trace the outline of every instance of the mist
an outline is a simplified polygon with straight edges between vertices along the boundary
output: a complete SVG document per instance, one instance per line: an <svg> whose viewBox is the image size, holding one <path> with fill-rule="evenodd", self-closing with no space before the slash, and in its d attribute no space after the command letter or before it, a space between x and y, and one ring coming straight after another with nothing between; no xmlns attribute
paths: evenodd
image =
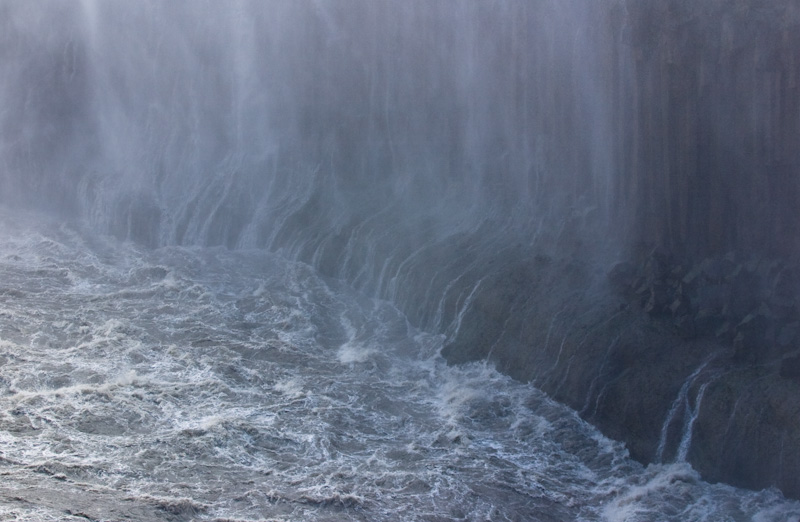
<svg viewBox="0 0 800 522"><path fill-rule="evenodd" d="M787 403L800 376L795 367L800 337L796 266L800 252L800 7L791 1L727 0L498 0L474 1L302 0L169 2L106 0L72 2L5 0L0 9L0 203L17 212L34 210L144 248L207 247L274 252L398 307L414 327L446 338L442 352L453 364L485 359L522 382L531 382L628 446L641 462L690 461L708 478L751 488L778 487L788 495L800 496L800 481L789 472L800 460L800 425L780 414L743 421L736 397L768 375L781 377L782 388L748 395L741 408ZM771 426L747 462L729 464L730 457L759 436L748 430L759 424ZM676 397L692 397L696 411L678 412ZM701 415L700 400L717 401L719 412ZM728 434L737 427L718 453L713 438ZM766 457L771 446L786 444L784 454ZM701 437L691 446L694 422Z"/></svg>
<svg viewBox="0 0 800 522"><path fill-rule="evenodd" d="M609 47L592 43L615 38L597 18L609 16L593 2L483 3L458 2L453 4L367 2L343 6L329 2L270 2L267 6L243 1L223 8L210 3L164 5L156 3L84 2L77 6L5 4L5 31L3 144L5 200L29 202L88 219L118 235L151 244L177 243L276 246L267 232L259 232L275 207L295 198L293 212L316 193L325 194L317 220L335 230L374 211L402 201L409 219L433 209L444 218L462 212L473 221L489 215L527 227L549 214L579 207L607 211L611 182L609 69L613 69Z"/></svg>

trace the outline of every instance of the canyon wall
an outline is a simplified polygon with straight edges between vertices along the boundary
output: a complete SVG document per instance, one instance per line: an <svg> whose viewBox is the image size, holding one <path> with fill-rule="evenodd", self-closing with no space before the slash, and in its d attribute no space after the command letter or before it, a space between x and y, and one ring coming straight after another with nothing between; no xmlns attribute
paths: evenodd
<svg viewBox="0 0 800 522"><path fill-rule="evenodd" d="M178 244L270 249L309 263L328 276L342 278L368 294L394 301L416 326L448 336L444 355L452 362L487 359L518 379L529 381L577 410L645 462L688 460L708 478L755 488L775 486L798 498L800 376L797 259L800 249L800 177L800 8L792 1L722 0L353 1L239 1L228 4L101 1L35 4L20 0L0 4L0 201L9 206L34 207L147 246Z"/></svg>

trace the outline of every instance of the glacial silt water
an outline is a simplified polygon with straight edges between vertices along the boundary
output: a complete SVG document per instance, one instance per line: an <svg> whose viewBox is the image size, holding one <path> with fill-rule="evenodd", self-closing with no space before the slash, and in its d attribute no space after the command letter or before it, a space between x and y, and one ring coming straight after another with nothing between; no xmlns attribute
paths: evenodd
<svg viewBox="0 0 800 522"><path fill-rule="evenodd" d="M261 251L171 247L150 251L52 223L33 225L7 212L2 215L0 263L0 519L33 521L126 520L278 520L561 521L565 520L686 521L797 520L800 507L774 491L752 492L702 482L687 463L643 466L629 459L623 445L612 441L531 386L515 382L481 362L452 368L438 354L444 337L417 331L391 303L360 295L340 281L322 278L310 266Z"/></svg>

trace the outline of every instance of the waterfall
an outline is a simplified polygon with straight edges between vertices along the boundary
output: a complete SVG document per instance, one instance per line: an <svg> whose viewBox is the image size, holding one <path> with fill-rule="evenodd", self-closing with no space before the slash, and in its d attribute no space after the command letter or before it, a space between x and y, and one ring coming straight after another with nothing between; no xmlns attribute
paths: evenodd
<svg viewBox="0 0 800 522"><path fill-rule="evenodd" d="M779 2L748 17L748 8L733 9L729 0L646 2L566 0L428 3L357 0L346 5L333 2L236 0L232 5L87 0L46 10L18 0L3 5L0 155L3 167L1 201L34 205L88 221L103 231L145 244L202 244L287 249L307 261L330 262L331 273L345 270L343 252L373 247L374 264L474 229L491 219L484 232L505 234L505 244L520 242L575 247L602 236L611 260L639 240L690 255L761 249L783 255L797 254L796 242L785 240L797 220L796 139L800 134L797 54L796 11ZM372 246L380 230L392 229L402 244ZM349 233L371 223L369 238Z"/></svg>
<svg viewBox="0 0 800 522"><path fill-rule="evenodd" d="M702 383L691 406L689 398L703 367L679 385L671 380L686 374L673 352L644 353L655 338L683 344L700 335L692 322L680 331L642 326L636 297L615 295L605 276L613 264L659 248L687 263L753 256L764 281L736 280L736 285L781 290L779 298L755 307L744 298L728 305L747 308L736 321L706 316L706 341L740 346L740 367L762 362L746 356L766 353L788 383L800 373L782 362L799 338L791 271L770 261L800 259L796 225L800 220L800 30L800 12L792 1L676 0L402 0L235 0L229 1L84 0L66 3L5 0L0 7L0 203L13 209L35 208L69 222L146 247L207 246L275 252L343 281L368 296L392 301L415 327L447 337L442 352L451 363L485 359L520 380L530 381L622 439L638 436L637 459L664 461L682 420L677 456L686 459L694 427L704 425L699 405L716 391ZM683 278L675 276L670 301L655 311L667 315L687 306ZM768 470L748 485L786 484L800 495L800 480ZM691 294L711 314L726 287L709 275L713 291ZM641 393L636 374L658 378L657 390L671 390L662 403ZM702 346L691 356L693 366L720 346ZM775 434L799 429L774 414ZM784 344L770 352L758 343L768 334ZM638 429L667 410L662 429ZM785 316L776 327L761 309ZM749 375L730 389L747 389Z"/></svg>
<svg viewBox="0 0 800 522"><path fill-rule="evenodd" d="M676 462L686 462L687 457L692 441L692 435L694 424L699 415L703 397L707 387L711 383L707 382L702 384L695 399L694 407L689 407L686 417L684 421L684 426L680 441L676 458Z"/></svg>
<svg viewBox="0 0 800 522"><path fill-rule="evenodd" d="M685 462L691 445L693 428L699 414L704 393L711 381L706 381L701 385L696 394L693 407L689 399L689 391L709 364L711 360L706 360L691 374L687 377L680 389L667 414L661 429L656 455L656 461L665 462L665 452L669 441L671 428L677 420L682 419L680 441L676 449L675 462Z"/></svg>
<svg viewBox="0 0 800 522"><path fill-rule="evenodd" d="M470 229L488 219L517 236L546 214L554 231L566 213L607 206L609 174L606 88L600 71L609 58L607 47L591 41L609 37L593 27L601 11L590 1L524 3L505 1L493 6L464 1L433 5L426 2L359 1L354 4L277 0L269 3L241 0L231 5L86 0L46 12L21 2L5 3L2 97L9 109L2 114L3 129L20 128L21 133L4 132L0 144L5 167L3 201L22 200L87 220L103 231L146 244L204 244L282 249L309 262L332 261L331 272L342 272L345 248L351 265L368 261L351 257L358 249L382 242L369 262L381 264ZM349 234L364 226L365 237ZM388 227L395 238L379 237Z"/></svg>

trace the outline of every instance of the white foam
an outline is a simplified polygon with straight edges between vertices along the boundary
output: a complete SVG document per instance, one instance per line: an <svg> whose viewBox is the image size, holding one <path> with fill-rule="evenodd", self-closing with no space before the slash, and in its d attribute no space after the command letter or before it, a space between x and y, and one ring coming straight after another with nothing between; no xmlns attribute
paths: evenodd
<svg viewBox="0 0 800 522"><path fill-rule="evenodd" d="M265 282L263 280L256 289L252 292L252 296L255 297L259 297L263 296L266 292L267 291Z"/></svg>
<svg viewBox="0 0 800 522"><path fill-rule="evenodd" d="M274 385L274 389L279 392L290 398L295 399L301 398L305 396L305 393L302 382L298 379L290 378L290 379L279 381Z"/></svg>
<svg viewBox="0 0 800 522"><path fill-rule="evenodd" d="M690 520L720 520L729 514L757 521L786 520L796 507L781 497L702 483L688 465L644 468L628 459L623 445L605 438L570 411L481 362L451 368L438 354L445 336L425 334L409 327L401 313L349 293L342 285L329 288L305 266L292 266L277 259L247 273L238 251L165 249L151 255L106 244L101 255L68 253L61 260L37 262L69 265L89 282L84 295L60 283L27 278L32 265L1 265L34 299L6 299L0 325L14 335L0 340L5 394L0 394L0 451L7 471L20 470L38 487L46 488L56 480L90 489L107 488L188 516L202 508L204 518L258 519L265 513L293 520L348 518L461 520L465 519L530 520L554 503L578 520L640 521L681 519L659 516L666 507ZM167 276L162 281L131 275L131 267L165 266ZM50 250L91 247L67 244L36 246ZM31 258L30 246L20 245L21 258ZM88 259L94 264L91 269L76 267ZM724 515L705 516L715 508Z"/></svg>
<svg viewBox="0 0 800 522"><path fill-rule="evenodd" d="M135 370L129 370L117 378L114 383L120 386L129 386L134 384L138 382L140 378Z"/></svg>
<svg viewBox="0 0 800 522"><path fill-rule="evenodd" d="M337 358L341 364L350 364L366 362L375 353L375 349L368 348L353 342L347 342L340 346L337 352Z"/></svg>
<svg viewBox="0 0 800 522"><path fill-rule="evenodd" d="M604 519L610 522L628 522L639 519L639 515L654 515L653 508L657 509L661 502L660 497L672 494L677 494L676 487L677 483L695 483L699 481L699 475L686 462L666 465L655 464L648 467L646 481L640 484L632 484L628 483L618 484L622 492L614 497L604 508L602 512Z"/></svg>

